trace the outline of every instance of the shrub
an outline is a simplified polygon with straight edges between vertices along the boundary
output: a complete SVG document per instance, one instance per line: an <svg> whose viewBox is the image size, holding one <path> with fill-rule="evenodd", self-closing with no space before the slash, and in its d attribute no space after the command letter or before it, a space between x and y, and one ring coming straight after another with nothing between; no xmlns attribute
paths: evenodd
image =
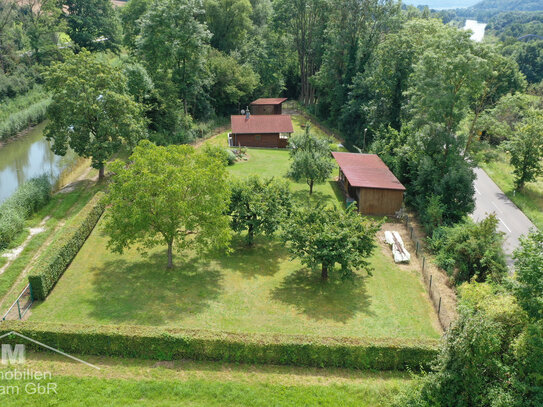
<svg viewBox="0 0 543 407"><path fill-rule="evenodd" d="M234 165L236 161L236 155L229 149L224 150L227 152L227 161L229 166Z"/></svg>
<svg viewBox="0 0 543 407"><path fill-rule="evenodd" d="M42 207L49 201L51 194L51 185L47 176L42 174L42 176L31 179L25 183L9 198L0 206L0 249L5 248L24 227L24 220Z"/></svg>
<svg viewBox="0 0 543 407"><path fill-rule="evenodd" d="M57 238L41 256L29 277L29 281L31 286L34 299L39 300L44 300L80 249L100 218L105 208L104 194L99 191L79 213L62 228Z"/></svg>
<svg viewBox="0 0 543 407"><path fill-rule="evenodd" d="M51 196L51 184L46 174L32 179L31 179L26 182L9 198L5 201L4 205L15 208L20 213L23 218L26 218L46 204L49 200Z"/></svg>
<svg viewBox="0 0 543 407"><path fill-rule="evenodd" d="M323 367L339 367L361 369L390 370L398 370L426 368L436 356L437 340L328 338L286 335L232 334L234 333L137 326L101 326L67 325L7 321L0 326L0 335L11 331L15 331L36 340L69 353L160 360L177 360L182 359L209 360L238 363L253 363ZM29 347L39 349L35 344L28 342Z"/></svg>
<svg viewBox="0 0 543 407"><path fill-rule="evenodd" d="M498 231L498 219L493 213L477 223L467 218L463 222L451 227L441 227L434 231L432 238L428 239L430 248L436 254L438 265L447 271L457 285L474 279L480 282L491 280L497 282L501 281L507 274L507 267L502 245L503 241L503 233Z"/></svg>
<svg viewBox="0 0 543 407"><path fill-rule="evenodd" d="M16 209L12 207L7 206L7 207L2 206L0 209L0 249L3 249L9 245L9 244L15 237L23 229L24 223L24 219Z"/></svg>
<svg viewBox="0 0 543 407"><path fill-rule="evenodd" d="M220 146L205 144L203 150L205 153L218 158L226 164L229 165L234 165L236 160L236 156L231 150L224 148Z"/></svg>

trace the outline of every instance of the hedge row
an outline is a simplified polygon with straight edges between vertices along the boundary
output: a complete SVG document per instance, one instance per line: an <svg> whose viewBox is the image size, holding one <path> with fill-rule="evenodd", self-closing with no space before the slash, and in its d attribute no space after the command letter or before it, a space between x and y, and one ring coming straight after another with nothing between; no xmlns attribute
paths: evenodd
<svg viewBox="0 0 543 407"><path fill-rule="evenodd" d="M44 300L78 252L93 229L104 211L105 206L104 193L98 192L80 212L62 228L56 239L41 256L28 278L31 286L34 299L39 300Z"/></svg>
<svg viewBox="0 0 543 407"><path fill-rule="evenodd" d="M282 335L248 335L198 330L188 330L138 326L101 326L69 325L12 321L7 321L0 325L0 335L11 331L15 331L33 339L68 353L159 360L178 360L182 359L209 360L236 363L287 365L320 367L336 367L379 370L399 370L428 368L437 354L438 340L375 339L329 338ZM37 350L44 350L32 343L27 345ZM21 343L21 338L13 338L13 342Z"/></svg>
<svg viewBox="0 0 543 407"><path fill-rule="evenodd" d="M24 222L30 215L44 206L49 200L51 196L51 184L46 174L39 177L30 179L19 187L15 193L0 206L0 249L7 247L12 240L24 229Z"/></svg>

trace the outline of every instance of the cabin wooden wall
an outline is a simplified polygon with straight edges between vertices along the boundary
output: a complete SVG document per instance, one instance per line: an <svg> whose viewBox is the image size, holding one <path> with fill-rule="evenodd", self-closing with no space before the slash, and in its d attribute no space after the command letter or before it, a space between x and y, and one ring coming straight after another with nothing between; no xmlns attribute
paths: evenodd
<svg viewBox="0 0 543 407"><path fill-rule="evenodd" d="M254 147L277 148L286 148L288 144L288 139L284 139L280 138L278 133L272 134L232 134L233 142L233 146L236 147L240 145L247 147Z"/></svg>
<svg viewBox="0 0 543 407"><path fill-rule="evenodd" d="M273 115L282 114L282 105L280 104L278 105L252 105L250 106L250 110L251 114L258 115Z"/></svg>
<svg viewBox="0 0 543 407"><path fill-rule="evenodd" d="M394 215L397 211L401 209L403 201L403 191L397 190L366 188L359 188L359 209L360 213L370 215Z"/></svg>

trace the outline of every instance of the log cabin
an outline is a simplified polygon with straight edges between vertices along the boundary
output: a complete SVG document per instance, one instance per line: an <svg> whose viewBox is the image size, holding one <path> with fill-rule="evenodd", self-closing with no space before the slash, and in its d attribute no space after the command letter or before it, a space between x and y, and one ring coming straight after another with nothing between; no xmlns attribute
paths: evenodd
<svg viewBox="0 0 543 407"><path fill-rule="evenodd" d="M251 103L250 106L251 112L256 115L282 115L282 105L288 98L259 98Z"/></svg>
<svg viewBox="0 0 543 407"><path fill-rule="evenodd" d="M253 115L248 112L244 115L235 115L231 116L231 132L229 135L229 145L235 147L239 146L250 147L285 148L288 146L288 140L293 131L293 127L290 115Z"/></svg>
<svg viewBox="0 0 543 407"><path fill-rule="evenodd" d="M348 198L352 198L357 202L359 212L366 215L393 215L402 208L405 188L394 175L378 155L372 154L364 154L340 152L333 152L332 154L339 167L339 184Z"/></svg>

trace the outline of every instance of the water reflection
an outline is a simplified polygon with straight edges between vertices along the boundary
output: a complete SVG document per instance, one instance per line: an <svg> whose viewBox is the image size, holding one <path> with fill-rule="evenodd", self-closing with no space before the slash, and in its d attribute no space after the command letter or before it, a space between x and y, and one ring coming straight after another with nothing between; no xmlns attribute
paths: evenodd
<svg viewBox="0 0 543 407"><path fill-rule="evenodd" d="M0 203L10 196L19 186L27 180L45 173L50 176L52 183L56 180L63 170L70 166L78 157L71 151L64 157L56 156L50 149L50 142L46 141L43 135L45 124L41 124L33 129L24 136L7 144L0 148Z"/></svg>

